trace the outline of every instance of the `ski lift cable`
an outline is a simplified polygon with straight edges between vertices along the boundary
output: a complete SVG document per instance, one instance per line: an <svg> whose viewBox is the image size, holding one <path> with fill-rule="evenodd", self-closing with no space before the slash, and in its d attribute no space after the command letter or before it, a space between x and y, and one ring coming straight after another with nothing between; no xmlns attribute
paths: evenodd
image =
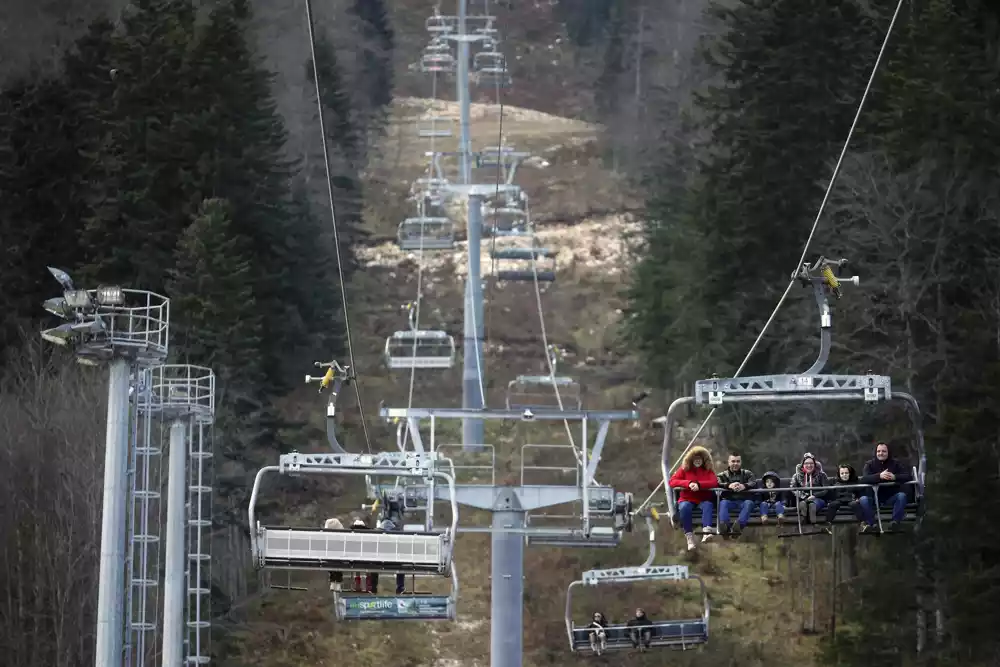
<svg viewBox="0 0 1000 667"><path fill-rule="evenodd" d="M315 47L315 30L312 12L312 0L305 0L308 29L309 43L318 113L318 119L323 150L329 205L344 318L345 332L350 366L366 447L369 453L373 453L367 421L364 411L350 325L348 300L334 196L332 178L332 172L321 97L321 89Z"/></svg>
<svg viewBox="0 0 1000 667"><path fill-rule="evenodd" d="M414 303L414 328L420 330L420 312L422 300L422 282L424 263L424 245L425 235L421 232L417 258L417 274L416 297ZM431 87L431 121L430 152L433 156L435 149L435 133L437 119L435 109L437 86L437 72L432 72ZM410 370L410 377L408 390L407 409L412 409L416 372L415 364ZM404 452L409 438L409 428L405 427L403 431L403 446ZM411 357L416 358L418 338L414 335ZM428 178L433 177L433 161L428 164Z"/></svg>
<svg viewBox="0 0 1000 667"><path fill-rule="evenodd" d="M808 236L804 244L800 258L793 272L793 277L789 282L777 304L741 363L733 377L739 377L784 303L795 282L795 276L805 260L822 216L842 167L843 162L872 87L876 75L880 67L904 0L898 0L897 4L859 103L851 125L833 170ZM718 408L713 408L706 417L669 471L674 473ZM636 511L640 511L645 508L656 493L661 490L664 484L662 479L657 487Z"/></svg>

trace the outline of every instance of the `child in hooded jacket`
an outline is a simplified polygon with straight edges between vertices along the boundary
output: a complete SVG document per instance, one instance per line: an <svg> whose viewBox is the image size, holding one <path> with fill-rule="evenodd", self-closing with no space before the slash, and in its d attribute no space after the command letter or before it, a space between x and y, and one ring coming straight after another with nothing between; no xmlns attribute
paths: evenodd
<svg viewBox="0 0 1000 667"><path fill-rule="evenodd" d="M832 524L837 513L840 508L846 506L850 508L859 522L864 523L859 499L864 494L864 489L836 488L845 486L859 484L858 476L854 468L848 464L841 464L838 468L838 476L834 483L834 488L828 496L829 503L825 511L827 522Z"/></svg>
<svg viewBox="0 0 1000 667"><path fill-rule="evenodd" d="M765 491L757 495L760 501L759 511L761 523L765 525L768 521L769 513L773 506L779 525L784 521L785 505L788 499L787 492L770 490L781 487L781 480L777 473L773 471L768 471L761 477L761 486Z"/></svg>
<svg viewBox="0 0 1000 667"><path fill-rule="evenodd" d="M711 538L715 495L712 489L718 488L718 480L713 468L711 453L705 447L696 446L689 451L682 464L669 480L670 489L681 489L678 504L678 511L685 536L688 550L695 550L693 530L693 512L696 505L701 511L703 534L702 543Z"/></svg>

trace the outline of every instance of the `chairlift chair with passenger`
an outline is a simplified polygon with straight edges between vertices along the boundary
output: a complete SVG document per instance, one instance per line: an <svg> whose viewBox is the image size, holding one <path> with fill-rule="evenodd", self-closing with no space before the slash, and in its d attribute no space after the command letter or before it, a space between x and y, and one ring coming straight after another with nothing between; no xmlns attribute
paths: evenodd
<svg viewBox="0 0 1000 667"><path fill-rule="evenodd" d="M696 381L694 395L675 399L665 415L654 421L664 427L661 466L671 524L677 526L677 493L669 487L674 424L678 410L692 403L714 407L739 403L779 403L817 401L855 402L870 405L892 401L900 401L910 416L913 429L913 448L918 460L913 469L913 481L905 486L912 502L907 505L904 522L917 522L922 517L926 461L920 406L912 395L892 389L890 377L869 373L861 375L821 374L830 353L832 321L828 298L830 292L840 299L841 287L846 284L857 286L860 280L856 275L848 278L838 275L847 263L847 259L833 260L821 256L815 263L802 265L794 277L812 289L820 314L820 350L814 364L801 374L781 374L732 378L713 378ZM805 530L793 502L785 509L786 520L796 518L799 526L798 535L814 534L815 530ZM854 517L846 513L835 516L835 521L856 524ZM880 534L886 508L879 507L875 512ZM750 522L759 524L759 517L753 516ZM787 490L787 478L781 485Z"/></svg>
<svg viewBox="0 0 1000 667"><path fill-rule="evenodd" d="M458 508L453 476L441 471L438 466L449 463L434 453L397 452L373 454L310 454L294 453L281 455L279 465L262 468L255 477L248 510L252 558L255 568L266 570L295 570L309 572L360 572L427 576L451 579L451 592L447 595L413 594L388 597L336 593L334 606L337 617L344 620L433 620L454 619L458 580L453 561L453 550L458 521ZM396 532L308 527L265 526L258 521L256 513L263 478L268 473L293 474L346 474L350 475L437 478L448 486L450 498L451 522L444 530L433 527L433 512L427 512L424 532Z"/></svg>
<svg viewBox="0 0 1000 667"><path fill-rule="evenodd" d="M649 553L645 562L639 566L585 571L580 580L572 582L567 589L565 612L565 624L571 651L584 653L592 651L589 635L590 628L575 626L572 614L572 595L575 588L580 586L595 587L607 585L626 585L647 582L659 582L696 580L700 586L702 612L699 617L682 619L652 620L652 624L641 629L650 631L649 644L650 649L660 648L686 650L705 644L709 638L710 607L704 582L697 575L690 573L687 565L653 565L656 551L654 525L649 516L650 510L642 512L649 532ZM605 626L606 642L603 650L610 652L620 652L634 649L629 632L634 629L621 622Z"/></svg>
<svg viewBox="0 0 1000 667"><path fill-rule="evenodd" d="M455 57L452 54L450 46L445 42L441 40L435 40L426 46L420 60L420 71L427 73L451 73L455 71L457 66Z"/></svg>
<svg viewBox="0 0 1000 667"><path fill-rule="evenodd" d="M386 364L390 370L433 369L446 369L454 366L455 356L455 345L453 337L443 331L435 330L420 330L416 328L414 302L404 306L408 313L409 330L395 332L387 338L384 353Z"/></svg>

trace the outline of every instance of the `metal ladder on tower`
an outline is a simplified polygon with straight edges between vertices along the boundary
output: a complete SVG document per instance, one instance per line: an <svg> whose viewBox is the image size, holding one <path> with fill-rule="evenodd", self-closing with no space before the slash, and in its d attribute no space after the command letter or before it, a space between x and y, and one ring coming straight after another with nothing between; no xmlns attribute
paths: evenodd
<svg viewBox="0 0 1000 667"><path fill-rule="evenodd" d="M186 524L187 574L186 581L185 664L190 665L204 665L210 663L210 619L212 578L211 565L212 492L213 459L211 423L200 423L196 418L190 424L188 459L188 491Z"/></svg>
<svg viewBox="0 0 1000 667"><path fill-rule="evenodd" d="M162 449L158 438L154 440L152 417L149 411L149 396L144 373L134 374L130 397L131 453L129 464L129 502L125 640L125 666L130 667L144 667L147 657L152 659L156 649L155 641L159 610L159 591L161 504L160 484L162 463L161 457Z"/></svg>

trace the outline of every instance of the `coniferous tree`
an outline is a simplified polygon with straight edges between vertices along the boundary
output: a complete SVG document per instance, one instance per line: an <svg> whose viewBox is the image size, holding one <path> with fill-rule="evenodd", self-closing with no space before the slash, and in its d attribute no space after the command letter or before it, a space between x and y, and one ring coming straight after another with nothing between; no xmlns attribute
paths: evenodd
<svg viewBox="0 0 1000 667"><path fill-rule="evenodd" d="M186 0L151 0L133 6L123 16L119 31L112 36L108 56L114 87L109 96L91 110L96 130L85 153L92 159L88 177L90 213L81 237L86 255L89 275L95 279L118 281L138 288L161 290L176 241L200 200L189 182L197 147L183 141L182 129L185 119L198 112L199 102L191 93L189 52L196 35L194 7Z"/></svg>
<svg viewBox="0 0 1000 667"><path fill-rule="evenodd" d="M361 217L363 202L363 189L360 172L361 166L365 158L365 133L357 126L357 114L353 113L350 96L344 92L345 84L334 47L327 38L318 37L316 47L316 71L319 76L320 99L323 111L327 146L329 154L337 226L340 234L342 259L348 272L355 268L356 262L348 247L362 238ZM313 67L311 61L306 65L308 78L313 81ZM326 180L326 172L323 168L321 178ZM329 213L324 211L322 216L328 218Z"/></svg>
<svg viewBox="0 0 1000 667"><path fill-rule="evenodd" d="M637 266L633 292L632 332L658 363L648 366L653 373L671 373L673 369L689 369L695 374L732 372L736 368L777 301L800 252L823 192L820 185L850 125L871 60L857 55L877 53L875 20L851 2L836 3L814 0L775 3L746 0L731 8L718 5L715 12L725 29L703 49L724 82L698 94L698 111L708 141L699 152L700 169L683 203L677 204L669 190L652 193L649 252ZM772 372L777 366L769 338L756 353L745 372ZM826 37L820 41L795 37L818 32ZM693 303L711 304L711 316L704 314Z"/></svg>
<svg viewBox="0 0 1000 667"><path fill-rule="evenodd" d="M365 126L368 143L383 133L388 119L388 111L393 95L393 69L394 35L385 2L381 0L354 0L353 12L359 22L362 49L361 64L358 75L363 84L367 115Z"/></svg>
<svg viewBox="0 0 1000 667"><path fill-rule="evenodd" d="M174 258L174 267L169 271L167 289L172 301L172 336L183 362L211 367L217 376L217 449L228 462L221 465L220 494L226 505L237 504L245 497L247 478L252 466L243 464L254 460L253 452L275 445L274 423L266 391L266 376L262 361L265 343L262 306L254 295L253 256L252 244L232 223L232 207L223 199L209 199L204 201L197 214L179 240ZM238 495L234 504L228 502L234 494Z"/></svg>

